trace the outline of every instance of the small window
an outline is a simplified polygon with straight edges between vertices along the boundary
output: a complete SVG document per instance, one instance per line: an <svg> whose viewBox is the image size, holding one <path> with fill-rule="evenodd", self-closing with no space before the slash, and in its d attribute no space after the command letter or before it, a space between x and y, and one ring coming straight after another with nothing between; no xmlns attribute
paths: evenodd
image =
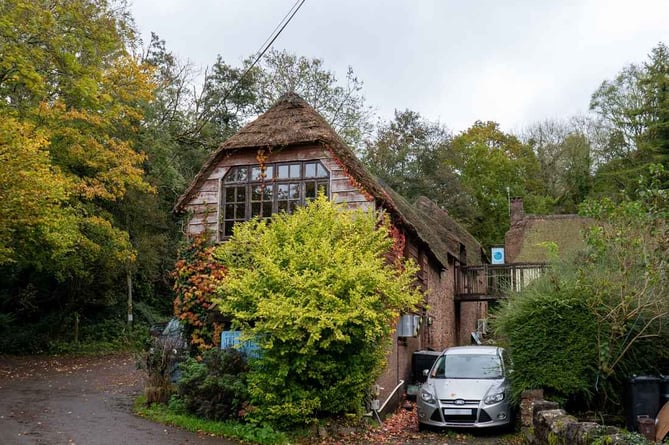
<svg viewBox="0 0 669 445"><path fill-rule="evenodd" d="M232 167L225 176L224 182L228 183L241 182L246 182L248 175L248 167L244 166L237 167Z"/></svg>
<svg viewBox="0 0 669 445"><path fill-rule="evenodd" d="M262 168L259 166L251 166L251 172L250 181L255 182L257 181L262 182L267 181L273 179L273 165L267 165Z"/></svg>
<svg viewBox="0 0 669 445"><path fill-rule="evenodd" d="M304 178L324 178L328 176L328 173L324 166L319 162L309 162L304 164Z"/></svg>

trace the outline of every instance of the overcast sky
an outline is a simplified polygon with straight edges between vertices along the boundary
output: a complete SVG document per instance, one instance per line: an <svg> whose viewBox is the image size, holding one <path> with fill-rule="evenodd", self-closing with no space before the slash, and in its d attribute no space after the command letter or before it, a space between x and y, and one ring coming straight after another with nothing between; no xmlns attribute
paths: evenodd
<svg viewBox="0 0 669 445"><path fill-rule="evenodd" d="M587 112L590 96L603 80L613 78L626 64L643 62L652 48L660 42L669 43L669 0L307 0L272 47L312 58L322 58L327 68L343 79L349 65L363 82L366 101L382 119L391 119L395 109L410 109L457 132L465 129L477 120L495 120L507 131L517 131L534 122L552 118L564 118ZM152 30L167 42L167 47L182 59L200 67L213 64L219 53L227 64L238 65L257 50L294 4L296 0L131 0L131 11L146 43Z"/></svg>

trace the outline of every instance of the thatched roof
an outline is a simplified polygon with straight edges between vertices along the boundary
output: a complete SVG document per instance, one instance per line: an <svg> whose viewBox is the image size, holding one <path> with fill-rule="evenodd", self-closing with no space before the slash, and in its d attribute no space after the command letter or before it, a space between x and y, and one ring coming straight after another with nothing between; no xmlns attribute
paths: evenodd
<svg viewBox="0 0 669 445"><path fill-rule="evenodd" d="M549 250L547 243L554 244L558 249L559 257L567 256L585 247L584 231L593 224L591 219L582 217L578 215L525 215L523 219L512 226L506 234L507 253L507 261L518 263L527 263L546 262L550 260Z"/></svg>
<svg viewBox="0 0 669 445"><path fill-rule="evenodd" d="M244 127L223 143L219 147L209 158L191 184L177 202L174 208L175 213L182 212L194 196L203 183L223 158L234 152L244 149L273 149L310 144L320 144L337 158L347 173L373 197L378 205L386 209L390 214L394 221L422 242L443 267L447 267L449 254L459 258L459 241L467 246L468 255L480 250L480 245L463 229L444 212L438 218L414 207L392 189L382 186L366 169L351 150L317 111L295 93L288 93L280 98L268 111ZM480 254L477 261L472 258L474 263L480 263Z"/></svg>

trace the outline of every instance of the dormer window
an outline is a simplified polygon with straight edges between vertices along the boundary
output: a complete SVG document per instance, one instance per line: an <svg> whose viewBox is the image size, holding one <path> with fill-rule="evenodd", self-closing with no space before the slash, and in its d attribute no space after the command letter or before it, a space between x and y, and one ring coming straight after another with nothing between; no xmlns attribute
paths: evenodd
<svg viewBox="0 0 669 445"><path fill-rule="evenodd" d="M319 190L329 197L329 173L320 161L303 161L301 162L273 163L261 165L245 165L231 167L222 180L221 207L220 214L219 239L226 239L232 235L232 228L236 222L245 221L256 216L267 218L276 213L283 212L291 213L298 206L303 206L309 201L316 198Z"/></svg>

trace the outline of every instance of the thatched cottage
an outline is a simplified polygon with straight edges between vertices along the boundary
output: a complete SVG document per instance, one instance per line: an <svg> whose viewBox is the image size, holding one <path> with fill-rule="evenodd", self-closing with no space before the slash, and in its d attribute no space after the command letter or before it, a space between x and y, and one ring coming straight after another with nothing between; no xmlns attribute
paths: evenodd
<svg viewBox="0 0 669 445"><path fill-rule="evenodd" d="M479 243L444 211L425 197L413 205L375 179L363 166L351 150L321 116L299 96L291 93L284 96L269 110L224 142L208 160L175 206L175 212L188 214L186 229L188 234L210 233L221 243L231 236L233 224L258 215L267 216L280 211L290 211L323 190L328 198L351 208L385 210L405 240L404 255L413 258L420 267L419 282L426 292L425 308L421 313L401 318L386 371L378 382L386 396L402 382L410 383L412 352L423 349L441 350L446 347L470 341L470 332L476 330L476 319L485 318L487 302L455 302L455 276L457 267L484 262L485 255Z"/></svg>

